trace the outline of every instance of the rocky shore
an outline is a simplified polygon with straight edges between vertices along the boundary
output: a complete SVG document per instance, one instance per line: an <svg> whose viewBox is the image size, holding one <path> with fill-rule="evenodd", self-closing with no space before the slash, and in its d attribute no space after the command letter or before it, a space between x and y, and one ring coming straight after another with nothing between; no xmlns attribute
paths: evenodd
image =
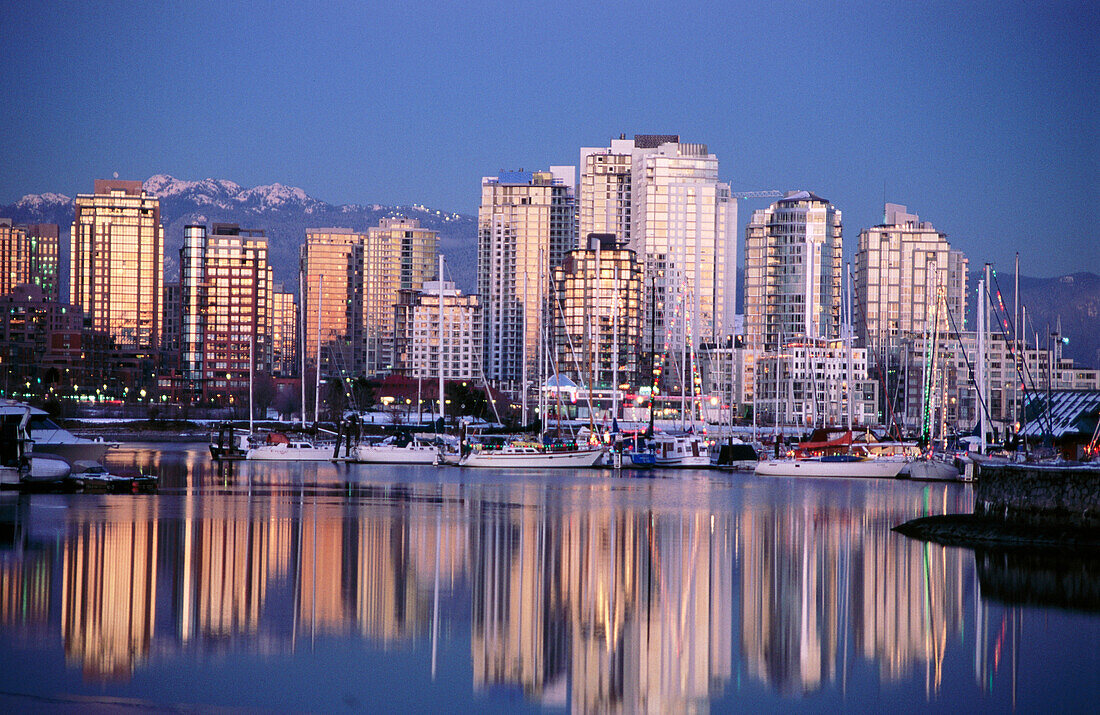
<svg viewBox="0 0 1100 715"><path fill-rule="evenodd" d="M1048 523L1040 525L1014 522L992 516L973 514L956 514L918 518L894 527L894 531L909 537L950 546L975 547L1044 547L1094 551L1100 557L1100 528L1063 524Z"/></svg>

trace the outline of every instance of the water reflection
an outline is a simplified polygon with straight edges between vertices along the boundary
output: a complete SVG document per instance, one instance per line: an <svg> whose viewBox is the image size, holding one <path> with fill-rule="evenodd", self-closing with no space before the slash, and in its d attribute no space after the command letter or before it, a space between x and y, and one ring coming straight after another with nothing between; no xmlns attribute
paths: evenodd
<svg viewBox="0 0 1100 715"><path fill-rule="evenodd" d="M499 686L517 689L530 701L588 710L692 710L754 683L782 696L803 696L829 687L845 691L859 663L872 664L882 682L921 681L929 699L942 689L947 650L961 641L969 608L988 620L987 607L977 600L971 552L907 540L889 529L914 515L969 511L969 491L953 486L813 484L703 476L666 480L495 475L472 482L464 472L438 470L395 472L342 466L211 465L200 452L177 453L120 453L118 466L161 473L159 496L5 496L0 522L0 632L26 643L60 637L67 662L91 681L127 681L151 659L229 651L266 655L298 653L325 636L361 638L368 648L384 650L427 644L434 679L441 642L467 632L473 697L490 697ZM988 628L974 645L974 677L983 685L990 676ZM991 568L987 558L978 566L984 585Z"/></svg>

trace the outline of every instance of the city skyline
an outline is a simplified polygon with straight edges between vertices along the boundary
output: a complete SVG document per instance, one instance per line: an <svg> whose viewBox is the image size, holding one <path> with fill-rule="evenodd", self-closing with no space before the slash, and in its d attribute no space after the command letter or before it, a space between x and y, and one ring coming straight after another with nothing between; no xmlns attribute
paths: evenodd
<svg viewBox="0 0 1100 715"><path fill-rule="evenodd" d="M637 14L615 5L575 9L570 13L520 7L336 9L315 13L281 5L261 19L241 10L199 5L131 13L121 5L96 9L76 7L54 18L31 6L4 10L5 25L21 29L0 52L8 72L9 101L1 111L8 139L0 153L10 170L0 177L0 203L51 190L75 196L92 176L137 178L162 172L193 178L216 176L255 186L284 181L334 203L420 204L473 216L478 198L476 178L502 170L573 162L581 146L599 146L623 132L678 132L687 141L705 142L724 166L719 179L736 191L805 189L830 198L853 231L879 224L885 200L913 206L974 261L1009 265L1016 250L1032 275L1047 276L1084 270L1100 273L1100 255L1089 248L1093 233L1083 214L1059 211L1062 204L1083 205L1097 186L1096 93L1089 75L1098 47L1088 33L1096 12L1086 5L1013 6L845 7L822 10L749 6ZM539 51L559 59L539 66L513 61L520 53ZM176 40L181 33L208 38L201 57ZM420 36L427 50L414 56L398 50L407 36ZM745 200L739 209L742 219L769 202ZM609 28L598 43L583 41L592 27ZM33 43L50 37L55 51L39 53ZM370 53L324 49L361 45L376 48ZM626 46L637 49L635 61L621 62ZM343 106L347 112L316 112L324 105ZM254 109L241 122L242 101ZM562 71L579 64L585 73Z"/></svg>

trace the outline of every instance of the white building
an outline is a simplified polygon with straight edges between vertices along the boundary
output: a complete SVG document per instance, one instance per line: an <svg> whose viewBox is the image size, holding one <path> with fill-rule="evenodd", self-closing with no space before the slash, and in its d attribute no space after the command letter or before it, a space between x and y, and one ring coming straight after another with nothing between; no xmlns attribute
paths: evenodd
<svg viewBox="0 0 1100 715"><path fill-rule="evenodd" d="M479 365L481 357L481 332L480 311L477 296L463 295L450 280L442 282L442 314L440 310L440 282L428 280L423 287L411 309L411 318L407 324L407 363L404 370L412 377L437 380L442 368L444 380L479 380ZM442 316L442 336L440 322Z"/></svg>
<svg viewBox="0 0 1100 715"><path fill-rule="evenodd" d="M853 428L878 424L878 382L868 376L867 352L864 348L848 350L843 341L818 341L790 342L781 351L757 355L755 368L756 412L758 423L763 425L776 424L794 429L807 429L832 426L841 427L848 425L850 418Z"/></svg>
<svg viewBox="0 0 1100 715"><path fill-rule="evenodd" d="M704 144L682 143L678 135L637 135L612 141L608 148L582 148L579 211L580 236L590 233L608 233L626 241L644 267L644 308L643 352L676 352L688 341L693 347L732 333L736 291L736 201L731 199L729 185L718 180L718 160Z"/></svg>
<svg viewBox="0 0 1100 715"><path fill-rule="evenodd" d="M537 384L545 324L547 320L552 283L552 271L577 244L576 234L575 167L569 166L534 172L502 172L499 176L483 178L481 203L479 211L478 268L478 295L482 311L484 370L486 379L503 389L517 389L523 383L530 387Z"/></svg>
<svg viewBox="0 0 1100 715"><path fill-rule="evenodd" d="M928 328L946 336L954 330L964 331L968 261L963 253L952 249L945 234L937 230L928 222L920 222L918 215L906 213L906 206L886 203L884 213L884 224L861 230L854 264L855 320L858 336L869 346L886 348L895 347L905 336L921 336Z"/></svg>
<svg viewBox="0 0 1100 715"><path fill-rule="evenodd" d="M745 334L749 345L771 350L793 339L835 339L840 337L842 257L842 214L829 201L807 191L792 191L766 209L755 211L745 233Z"/></svg>

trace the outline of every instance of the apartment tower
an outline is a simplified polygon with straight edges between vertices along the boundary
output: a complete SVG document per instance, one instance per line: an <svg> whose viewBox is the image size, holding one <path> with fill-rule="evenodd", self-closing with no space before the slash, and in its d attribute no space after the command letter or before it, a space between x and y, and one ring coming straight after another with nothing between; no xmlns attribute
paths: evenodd
<svg viewBox="0 0 1100 715"><path fill-rule="evenodd" d="M94 329L108 333L119 348L129 351L145 352L159 349L163 293L163 227L161 223L159 198L144 192L141 181L95 180L93 194L79 194L75 201L75 218L71 228L70 303L84 311Z"/></svg>
<svg viewBox="0 0 1100 715"><path fill-rule="evenodd" d="M792 191L766 209L755 211L745 233L745 325L746 345L756 349L775 350L783 343L796 339L836 339L840 336L842 268L842 213L827 200L807 191Z"/></svg>
<svg viewBox="0 0 1100 715"><path fill-rule="evenodd" d="M54 224L13 225L10 219L0 218L0 295L10 294L17 285L32 284L42 288L46 300L59 302L58 264L59 258L58 226Z"/></svg>
<svg viewBox="0 0 1100 715"><path fill-rule="evenodd" d="M586 248L571 251L561 265L554 270L556 297L554 339L558 372L566 374L575 382L594 389L609 390L625 383L636 386L640 377L640 357L636 349L641 337L642 267L634 252L613 234L589 234ZM618 359L617 370L614 360L617 353Z"/></svg>
<svg viewBox="0 0 1100 715"><path fill-rule="evenodd" d="M225 404L247 399L251 372L270 374L272 367L272 269L268 261L267 241L263 230L241 229L238 225L214 223L210 233L201 225L189 225L184 228L184 244L180 252L183 323L181 342L184 386L192 396Z"/></svg>
<svg viewBox="0 0 1100 715"><path fill-rule="evenodd" d="M964 323L968 260L962 252L952 249L945 234L936 230L930 222L922 222L902 205L886 203L884 213L884 224L860 231L854 271L855 307L853 318L859 335L869 347L894 347L901 338L922 335L930 328L941 335L964 330Z"/></svg>
<svg viewBox="0 0 1100 715"><path fill-rule="evenodd" d="M483 337L484 371L488 380L506 388L517 386L526 378L528 385L538 379L544 322L550 309L552 271L576 245L575 168L570 166L532 172L503 172L498 176L483 178L479 222L478 263L478 293L483 313Z"/></svg>

